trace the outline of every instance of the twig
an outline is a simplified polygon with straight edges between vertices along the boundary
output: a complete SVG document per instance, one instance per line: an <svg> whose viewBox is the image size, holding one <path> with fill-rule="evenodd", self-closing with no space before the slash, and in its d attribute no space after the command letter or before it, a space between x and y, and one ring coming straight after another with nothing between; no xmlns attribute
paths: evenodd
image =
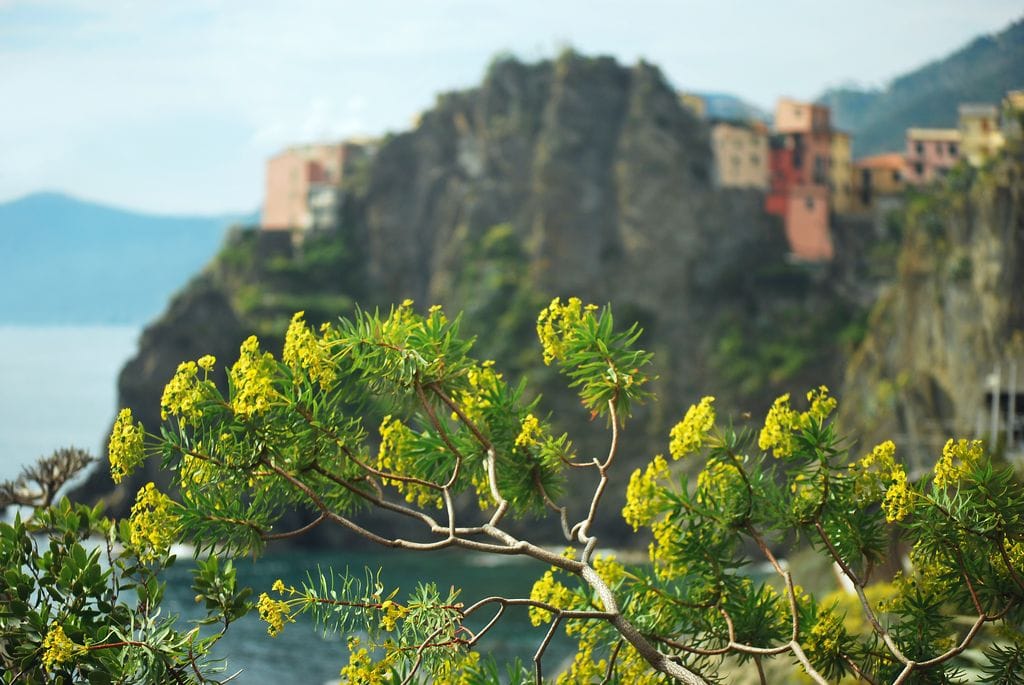
<svg viewBox="0 0 1024 685"><path fill-rule="evenodd" d="M606 685L610 682L614 672L614 666L621 648L625 641L619 638L616 642L610 653L604 677L602 680L600 685Z"/></svg>
<svg viewBox="0 0 1024 685"><path fill-rule="evenodd" d="M317 527L327 519L327 515L322 513L317 519L297 529L283 533L271 534L264 534L262 539L269 541L295 537L305 533Z"/></svg>
<svg viewBox="0 0 1024 685"><path fill-rule="evenodd" d="M556 615L552 621L550 626L543 640L534 655L533 659L535 667L535 679L536 685L542 685L543 681L542 676L542 658L556 631L561 621L561 615Z"/></svg>

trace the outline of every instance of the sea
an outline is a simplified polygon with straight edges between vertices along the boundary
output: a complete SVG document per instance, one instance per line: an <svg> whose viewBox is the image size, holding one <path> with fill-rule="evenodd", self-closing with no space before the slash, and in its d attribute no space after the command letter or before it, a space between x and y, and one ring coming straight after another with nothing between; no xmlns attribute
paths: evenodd
<svg viewBox="0 0 1024 685"><path fill-rule="evenodd" d="M81 447L102 458L105 454L106 434L117 412L116 383L121 366L136 352L140 329L132 326L0 326L0 480L15 478L24 466L64 445ZM460 600L468 604L491 594L527 597L533 582L547 569L536 561L457 552L403 553L390 550L350 551L338 550L271 552L257 560L236 560L239 582L254 588L254 597L269 590L276 578L297 586L311 573L350 573L362 578L365 569L382 570L381 580L387 589L399 589L398 600L404 597L421 582L434 582L444 594L451 587L460 588ZM323 634L304 616L272 639L254 612L232 626L215 653L225 660L225 675L241 671L232 683L274 685L282 682L315 685L338 682L340 668L347 662L346 635ZM502 663L518 658L529 664L547 629L530 626L525 608L511 607L479 647ZM186 551L166 575L167 587L163 610L186 621L201 618L190 585L194 562ZM571 655L571 645L561 636L551 644L544 658L545 673L556 674ZM489 615L470 625L479 628Z"/></svg>

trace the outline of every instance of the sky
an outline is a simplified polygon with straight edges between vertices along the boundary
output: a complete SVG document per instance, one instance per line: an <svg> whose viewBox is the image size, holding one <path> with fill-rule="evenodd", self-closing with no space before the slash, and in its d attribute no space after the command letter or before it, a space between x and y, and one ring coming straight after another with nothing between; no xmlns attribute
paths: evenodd
<svg viewBox="0 0 1024 685"><path fill-rule="evenodd" d="M610 54L627 64L642 58L660 66L671 83L679 89L733 93L769 110L778 96L812 99L829 86L852 82L873 87L951 52L978 35L997 32L1024 15L1020 0L770 0L359 0L185 0L138 2L111 0L0 0L0 203L40 190L52 190L122 207L159 213L212 214L256 211L261 201L265 160L289 144L406 130L418 112L431 106L439 92L475 85L496 53L511 53L527 61L550 57L570 46L584 54Z"/></svg>

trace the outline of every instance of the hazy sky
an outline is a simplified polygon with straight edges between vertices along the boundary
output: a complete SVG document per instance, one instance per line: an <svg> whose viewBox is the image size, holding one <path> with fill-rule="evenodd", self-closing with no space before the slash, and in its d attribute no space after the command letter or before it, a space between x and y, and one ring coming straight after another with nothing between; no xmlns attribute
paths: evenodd
<svg viewBox="0 0 1024 685"><path fill-rule="evenodd" d="M780 95L812 99L827 86L851 80L876 85L956 49L976 35L999 31L1024 14L1020 0L750 0L743 2L724 0L503 0L281 0L163 0L148 2L105 0L0 0L0 202L44 188L127 207L167 213L202 213L255 210L261 201L264 159L292 142L404 130L417 112L431 105L437 92L476 84L493 54L508 50L527 60L550 56L569 44L584 53L612 54L628 64L641 57L659 65L676 88L732 92L768 109Z"/></svg>

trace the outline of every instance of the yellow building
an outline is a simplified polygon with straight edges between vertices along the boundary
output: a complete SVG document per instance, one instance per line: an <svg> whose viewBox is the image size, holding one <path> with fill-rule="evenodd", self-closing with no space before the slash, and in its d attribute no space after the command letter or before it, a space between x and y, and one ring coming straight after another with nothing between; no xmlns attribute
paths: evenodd
<svg viewBox="0 0 1024 685"><path fill-rule="evenodd" d="M711 140L714 159L714 181L718 187L729 187L752 188L767 190L769 183L769 138L767 128L761 124L749 124L729 122L716 122L711 129Z"/></svg>
<svg viewBox="0 0 1024 685"><path fill-rule="evenodd" d="M1007 92L1002 102L1001 125L1004 140L1021 139L1024 126L1024 90L1012 90Z"/></svg>
<svg viewBox="0 0 1024 685"><path fill-rule="evenodd" d="M967 159L972 166L979 166L1001 149L1004 143L1003 135L999 125L999 111L996 105L985 103L965 103L960 105L958 109L959 119L959 129L961 140L961 156Z"/></svg>
<svg viewBox="0 0 1024 685"><path fill-rule="evenodd" d="M832 208L836 213L845 213L851 211L854 206L854 186L851 141L849 134L839 131L833 130L830 143L831 147L829 174L829 184Z"/></svg>
<svg viewBox="0 0 1024 685"><path fill-rule="evenodd" d="M897 153L884 153L860 159L855 164L855 210L860 211L870 211L880 198L902 194L906 188L905 161L904 155Z"/></svg>

